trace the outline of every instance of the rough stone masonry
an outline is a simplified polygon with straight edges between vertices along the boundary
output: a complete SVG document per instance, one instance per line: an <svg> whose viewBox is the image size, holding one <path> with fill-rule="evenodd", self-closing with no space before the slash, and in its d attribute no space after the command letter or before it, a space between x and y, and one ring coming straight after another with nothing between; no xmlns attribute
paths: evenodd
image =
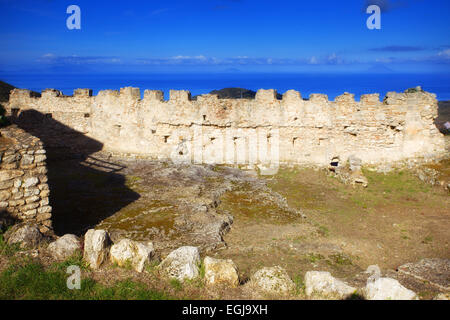
<svg viewBox="0 0 450 320"><path fill-rule="evenodd" d="M7 220L32 222L37 224L41 232L45 234L50 232L52 228L51 215L52 209L49 203L49 188L47 183L46 152L41 141L18 127L13 125L5 128L0 128L0 220Z"/></svg>
<svg viewBox="0 0 450 320"><path fill-rule="evenodd" d="M378 94L362 95L357 102L353 94L345 93L331 102L324 94L311 94L308 100L303 99L298 91L288 90L279 101L274 90L258 90L255 99L219 99L217 95L205 94L192 101L189 91L170 91L170 99L166 102L162 91L145 90L143 100L138 88L126 87L119 91L109 90L100 91L97 96L92 96L92 89L77 89L72 96L65 96L55 89L44 90L41 97L32 97L30 90L14 89L11 93L9 103L6 107L15 122L20 124L23 115L28 110L35 110L70 128L102 143L104 150L114 153L131 154L153 159L174 159L197 163L271 165L275 158L281 164L309 164L326 166L337 159L344 164L351 155L360 158L363 164L378 164L413 159L434 159L445 154L444 138L433 123L437 115L437 101L435 95L424 91L401 93L389 92L381 102ZM37 121L36 126L45 125Z"/></svg>

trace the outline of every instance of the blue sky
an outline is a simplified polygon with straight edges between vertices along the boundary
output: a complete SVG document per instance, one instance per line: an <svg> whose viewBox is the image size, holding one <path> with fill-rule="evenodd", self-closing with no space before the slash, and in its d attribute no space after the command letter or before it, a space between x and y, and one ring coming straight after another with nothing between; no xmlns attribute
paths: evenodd
<svg viewBox="0 0 450 320"><path fill-rule="evenodd" d="M293 1L235 0L147 1L27 0L0 0L0 31L1 35L0 72L96 73L101 72L313 72L385 72L450 73L450 0L399 0ZM366 26L367 15L364 9L370 4L378 4L381 8L381 30L369 30ZM75 4L81 8L81 30L68 30L66 26L67 6Z"/></svg>

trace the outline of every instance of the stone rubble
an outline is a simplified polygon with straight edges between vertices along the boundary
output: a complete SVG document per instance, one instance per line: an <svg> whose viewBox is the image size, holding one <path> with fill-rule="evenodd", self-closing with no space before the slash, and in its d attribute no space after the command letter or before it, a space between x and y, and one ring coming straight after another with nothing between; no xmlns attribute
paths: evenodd
<svg viewBox="0 0 450 320"><path fill-rule="evenodd" d="M127 239L123 239L111 246L110 253L110 259L112 263L115 263L121 267L130 265L134 270L138 272L142 272L145 266L151 259L155 253L153 245L150 241L145 243L131 240Z"/></svg>
<svg viewBox="0 0 450 320"><path fill-rule="evenodd" d="M166 275L171 278L175 278L181 281L188 279L193 279L199 276L199 266L201 262L199 252L197 247L188 246L184 246L177 249L173 251L163 260L159 266L160 270Z"/></svg>
<svg viewBox="0 0 450 320"><path fill-rule="evenodd" d="M204 261L205 275L205 279L207 284L212 285L225 285L231 287L237 287L239 284L239 276L237 267L232 260L229 259L225 260L221 259L217 259L210 257L205 257Z"/></svg>
<svg viewBox="0 0 450 320"><path fill-rule="evenodd" d="M270 294L281 295L286 295L295 290L295 285L287 273L283 268L279 266L273 267L266 267L261 269L254 273L250 280L252 285L263 292Z"/></svg>
<svg viewBox="0 0 450 320"><path fill-rule="evenodd" d="M84 240L84 252L83 257L84 259L92 269L97 269L106 261L108 256L109 250L110 241L108 233L104 230L99 230L89 229L85 235Z"/></svg>
<svg viewBox="0 0 450 320"><path fill-rule="evenodd" d="M340 299L345 299L351 297L352 294L356 293L357 289L348 285L342 281L335 278L328 272L318 271L308 271L305 275L304 281L305 285L305 292L307 296L311 296L315 294L324 297L330 296L334 296Z"/></svg>
<svg viewBox="0 0 450 320"><path fill-rule="evenodd" d="M72 234L66 234L55 241L49 244L47 248L48 252L51 254L54 259L58 260L63 261L74 255L76 252L81 250L81 244L80 239L76 236Z"/></svg>

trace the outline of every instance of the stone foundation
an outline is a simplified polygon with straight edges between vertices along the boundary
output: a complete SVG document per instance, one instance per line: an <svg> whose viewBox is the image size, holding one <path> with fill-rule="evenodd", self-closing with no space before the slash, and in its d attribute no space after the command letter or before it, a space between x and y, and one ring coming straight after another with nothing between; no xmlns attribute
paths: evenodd
<svg viewBox="0 0 450 320"><path fill-rule="evenodd" d="M14 125L0 129L0 220L17 222L20 221L37 223L41 232L45 234L51 232L52 228L51 216L52 208L49 204L49 188L47 183L46 152L40 140Z"/></svg>

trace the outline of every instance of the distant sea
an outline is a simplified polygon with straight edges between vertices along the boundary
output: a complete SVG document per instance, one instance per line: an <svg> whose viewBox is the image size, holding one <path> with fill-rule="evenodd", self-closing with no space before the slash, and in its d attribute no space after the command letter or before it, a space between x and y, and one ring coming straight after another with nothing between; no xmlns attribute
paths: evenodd
<svg viewBox="0 0 450 320"><path fill-rule="evenodd" d="M355 98L359 100L360 95L370 93L380 93L381 100L387 92L392 91L402 92L411 87L421 86L425 90L436 94L439 100L450 100L450 74L329 74L257 73L248 74L239 73L181 74L61 74L14 74L0 73L0 79L17 87L29 89L40 92L47 88L55 88L70 96L75 88L92 88L95 96L100 90L109 89L119 89L127 86L140 87L142 96L145 89L152 89L163 90L167 100L170 89L183 90L189 90L192 95L197 95L207 93L213 90L229 87L239 87L252 90L265 89L276 89L280 94L292 88L298 91L306 98L312 93L320 93L327 94L331 100L345 92L355 93Z"/></svg>

